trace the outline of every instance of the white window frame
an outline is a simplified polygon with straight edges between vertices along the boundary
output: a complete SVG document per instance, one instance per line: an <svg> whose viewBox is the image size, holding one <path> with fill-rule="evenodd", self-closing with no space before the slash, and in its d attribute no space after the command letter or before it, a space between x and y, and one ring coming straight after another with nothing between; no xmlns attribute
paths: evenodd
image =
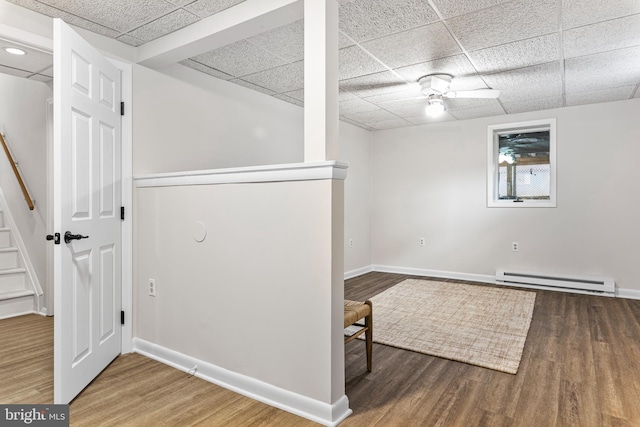
<svg viewBox="0 0 640 427"><path fill-rule="evenodd" d="M539 120L527 121L493 125L488 126L487 135L488 158L487 169L487 207L506 207L510 208L535 207L556 207L556 119L553 118ZM524 199L517 202L513 200L500 200L498 197L498 173L499 169L498 148L498 135L505 133L510 133L517 131L535 132L549 130L550 134L549 160L550 166L550 196L549 200L530 200Z"/></svg>

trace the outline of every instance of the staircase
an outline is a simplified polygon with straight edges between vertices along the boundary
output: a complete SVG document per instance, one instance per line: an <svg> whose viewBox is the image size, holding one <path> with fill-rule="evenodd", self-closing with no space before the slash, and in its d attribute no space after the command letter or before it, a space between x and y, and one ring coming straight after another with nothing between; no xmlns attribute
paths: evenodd
<svg viewBox="0 0 640 427"><path fill-rule="evenodd" d="M4 212L0 210L0 319L6 318L37 311L37 300L33 285L28 276L27 271L22 265L22 257L18 248L15 244L15 240L12 236L12 230L6 225Z"/></svg>

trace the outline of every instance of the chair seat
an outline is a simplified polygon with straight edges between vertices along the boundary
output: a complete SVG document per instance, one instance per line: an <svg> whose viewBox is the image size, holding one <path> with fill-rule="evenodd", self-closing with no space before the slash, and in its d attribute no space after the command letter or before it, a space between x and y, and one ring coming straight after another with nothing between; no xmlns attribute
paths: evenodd
<svg viewBox="0 0 640 427"><path fill-rule="evenodd" d="M344 300L344 329L351 325L355 323L359 320L371 314L371 310L370 306L362 302L354 301Z"/></svg>

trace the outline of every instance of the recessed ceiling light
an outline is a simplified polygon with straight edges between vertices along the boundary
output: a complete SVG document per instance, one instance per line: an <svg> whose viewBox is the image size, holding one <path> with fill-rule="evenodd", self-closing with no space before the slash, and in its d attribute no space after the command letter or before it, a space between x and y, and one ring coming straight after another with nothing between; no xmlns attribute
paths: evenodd
<svg viewBox="0 0 640 427"><path fill-rule="evenodd" d="M17 48L11 47L5 47L4 49L7 53L15 55L26 55L26 51Z"/></svg>

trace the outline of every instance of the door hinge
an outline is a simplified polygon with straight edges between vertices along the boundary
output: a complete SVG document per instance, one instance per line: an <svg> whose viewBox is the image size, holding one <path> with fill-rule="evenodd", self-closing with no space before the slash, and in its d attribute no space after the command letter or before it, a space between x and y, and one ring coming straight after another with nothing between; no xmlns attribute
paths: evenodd
<svg viewBox="0 0 640 427"><path fill-rule="evenodd" d="M125 220L125 207L123 206L121 206L121 211L120 209L121 216L121 220Z"/></svg>
<svg viewBox="0 0 640 427"><path fill-rule="evenodd" d="M124 325L125 323L125 312L123 311L121 311L121 325Z"/></svg>
<svg viewBox="0 0 640 427"><path fill-rule="evenodd" d="M126 103L122 102L120 104L120 110L121 116L124 116L125 114L125 104Z"/></svg>

